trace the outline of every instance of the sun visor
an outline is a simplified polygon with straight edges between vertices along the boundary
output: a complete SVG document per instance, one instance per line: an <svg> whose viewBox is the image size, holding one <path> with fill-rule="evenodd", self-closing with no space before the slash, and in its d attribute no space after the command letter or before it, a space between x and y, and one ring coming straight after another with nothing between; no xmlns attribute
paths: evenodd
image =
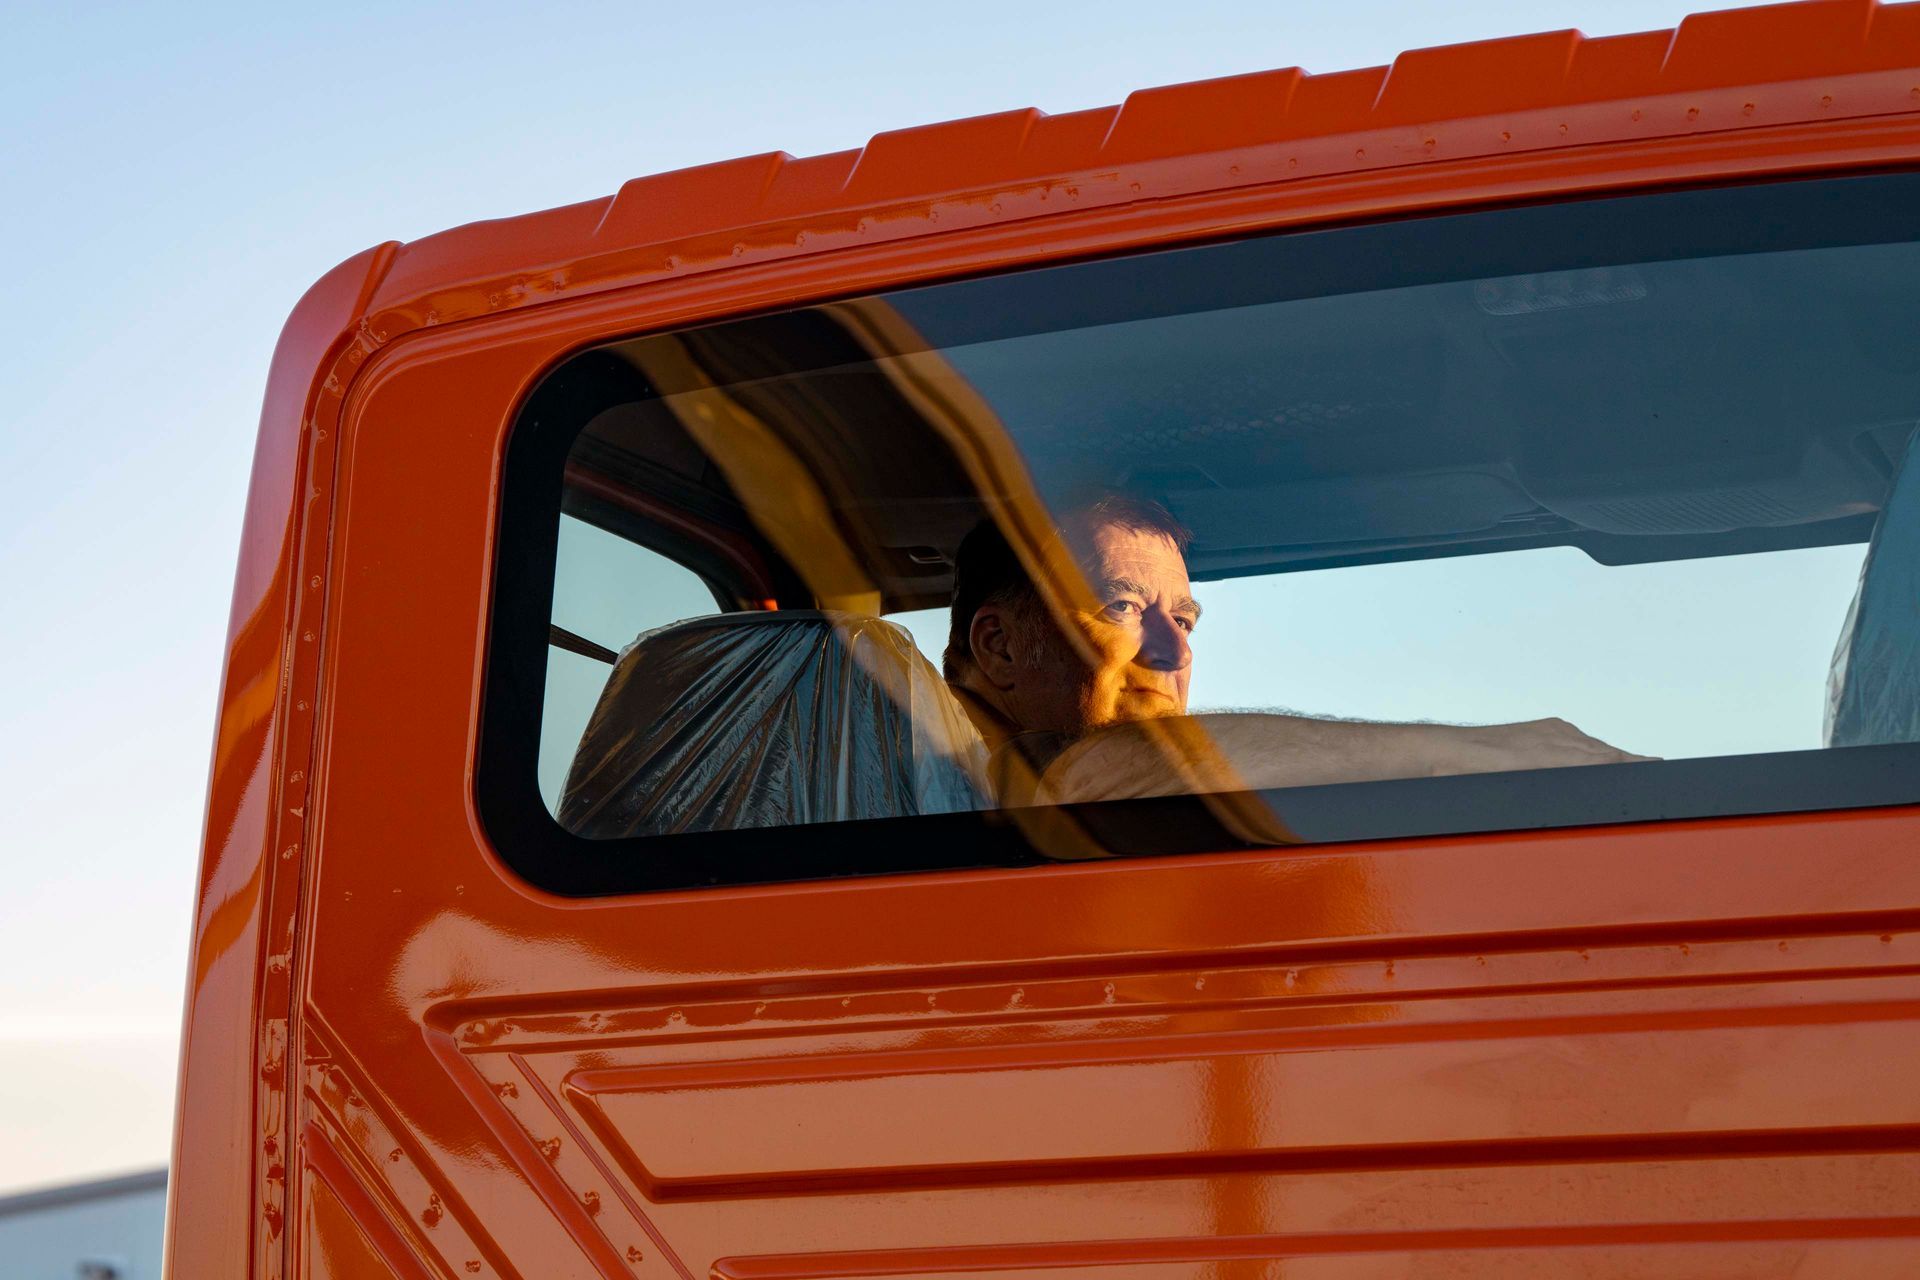
<svg viewBox="0 0 1920 1280"><path fill-rule="evenodd" d="M1687 466L1616 472L1600 469L1564 476L1529 474L1522 478L1544 508L1596 533L1635 536L1684 535L1787 526L1840 518L1872 510L1879 480L1820 440L1796 450L1730 455Z"/></svg>

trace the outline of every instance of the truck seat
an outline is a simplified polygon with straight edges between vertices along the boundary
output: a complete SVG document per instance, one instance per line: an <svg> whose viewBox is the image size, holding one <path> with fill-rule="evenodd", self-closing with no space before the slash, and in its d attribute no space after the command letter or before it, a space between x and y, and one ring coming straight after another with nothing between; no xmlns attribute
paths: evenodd
<svg viewBox="0 0 1920 1280"><path fill-rule="evenodd" d="M642 634L622 652L600 697L570 767L558 814L561 825L582 836L605 838L804 824L970 810L986 806L984 744L938 674L901 627L877 618L817 610L728 614L683 621Z"/></svg>
<svg viewBox="0 0 1920 1280"><path fill-rule="evenodd" d="M1896 475L1874 529L1857 591L1843 625L1830 672L1825 728L1826 745L1832 747L1920 741L1920 460L1919 430L1910 438L1905 461Z"/></svg>

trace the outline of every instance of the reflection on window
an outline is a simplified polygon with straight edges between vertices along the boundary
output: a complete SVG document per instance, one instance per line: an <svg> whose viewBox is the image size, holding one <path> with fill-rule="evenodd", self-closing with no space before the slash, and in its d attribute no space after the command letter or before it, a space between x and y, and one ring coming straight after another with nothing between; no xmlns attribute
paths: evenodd
<svg viewBox="0 0 1920 1280"><path fill-rule="evenodd" d="M1697 793L1704 812L1764 811L1811 763L1680 777L1658 763L1906 742L1919 736L1920 463L1909 457L1920 393L1909 301L1920 292L1920 249L1905 241L1554 265L1573 243L1485 234L1514 269L1381 288L1382 263L1420 261L1414 249L1354 252L1365 287L1336 288L1326 248L1278 238L903 292L636 340L593 354L594 402L568 453L539 752L540 792L570 831L611 838L1198 794L1260 793L1272 839L1311 837L1305 788L1439 775L1512 775L1509 793L1460 788L1460 797L1543 795L1526 824L1677 816ZM1597 785L1534 770L1619 765L1619 787L1672 798L1592 808ZM1072 820L1032 839L1100 843ZM1391 803L1356 807L1385 825L1347 834L1394 834ZM1356 237L1443 235L1404 226L1334 234ZM1869 802L1813 791L1797 807Z"/></svg>

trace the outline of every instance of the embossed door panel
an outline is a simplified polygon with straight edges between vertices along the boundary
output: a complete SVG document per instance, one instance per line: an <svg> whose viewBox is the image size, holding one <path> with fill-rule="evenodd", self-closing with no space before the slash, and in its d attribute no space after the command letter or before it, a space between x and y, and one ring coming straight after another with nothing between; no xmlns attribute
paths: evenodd
<svg viewBox="0 0 1920 1280"><path fill-rule="evenodd" d="M1591 1264L1687 1275L1689 1266L1772 1267L1824 1256L1892 1267L1909 1258L1920 1108L1906 1080L1915 1055L1915 939L1903 934L1509 951L1454 957L1167 970L915 989L838 986L828 993L498 1013L442 1008L435 1021L460 1060L583 1202L628 1207L670 1229L760 1246L717 1267L725 1275L940 1274L967 1238L1005 1244L1005 1268L1116 1266L1179 1276L1226 1261L1288 1260L1288 1275L1402 1275L1408 1263L1535 1275L1557 1240L1591 1249ZM825 1237L886 1247L836 1262L783 1252ZM1118 1203L1153 1240L1131 1246L1098 1233ZM1072 1243L1073 1191L1080 1192L1088 1235ZM1640 1221L1648 1203L1670 1206L1668 1218ZM1242 1253L1217 1253L1213 1237L1234 1237ZM902 1228L901 1204L923 1225Z"/></svg>
<svg viewBox="0 0 1920 1280"><path fill-rule="evenodd" d="M1647 1280L1779 1280L1813 1274L1889 1280L1910 1275L1920 1252L1904 1239L1712 1241L1651 1229L1620 1231L1623 1243L1602 1245L1549 1232L1485 1233L1408 1233L1396 1242L1338 1236L1168 1241L1070 1251L1040 1248L898 1254L808 1255L721 1259L713 1273L728 1280L804 1280L832 1276L913 1277L917 1280L1264 1280L1400 1280L1405 1277L1469 1277L1496 1280L1563 1280L1567 1278L1631 1276Z"/></svg>
<svg viewBox="0 0 1920 1280"><path fill-rule="evenodd" d="M569 1071L559 1093L653 1199L825 1183L952 1184L1031 1177L1038 1170L1079 1177L1263 1157L1278 1163L1392 1158L1393 1149L1463 1145L1462 1159L1485 1158L1485 1146L1645 1140L1655 1134L1739 1134L1743 1119L1764 1106L1780 1130L1844 1129L1880 1122L1920 1124L1920 1094L1903 1088L1919 1040L1906 1024L1920 1009L1911 999L1818 1009L1811 1033L1794 1011L1700 1015L1530 1019L1507 1024L1401 1028L1382 1034L1233 1033L1183 1042L1166 1037L1078 1049L907 1050L734 1064L610 1067ZM1246 1111L1241 1133L1222 1133L1218 1110L1238 1102ZM1730 1082L1727 1063L1757 1063ZM1590 1090L1595 1079L1608 1080L1617 1097Z"/></svg>

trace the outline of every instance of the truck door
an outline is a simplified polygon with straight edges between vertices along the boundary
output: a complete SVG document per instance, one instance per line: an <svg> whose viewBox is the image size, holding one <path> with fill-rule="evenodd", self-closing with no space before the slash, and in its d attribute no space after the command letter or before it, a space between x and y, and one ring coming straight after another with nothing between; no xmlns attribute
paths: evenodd
<svg viewBox="0 0 1920 1280"><path fill-rule="evenodd" d="M1902 175L1621 196L1145 250L1145 223L1080 262L1032 267L1049 233L934 269L863 250L709 273L408 333L352 382L339 430L288 1097L298 1274L785 1279L837 1276L1907 1275L1918 1265L1920 753L1912 597L1920 379L1908 320L1920 280L1920 189ZM947 687L972 643L947 615L963 539L984 526L1005 542L1049 625L1086 635L1158 610L1185 634L1191 736L1165 736L1153 780L1048 802L1049 755L1023 756ZM1166 512L1199 615L1078 554L1062 526L1114 498ZM1236 754L1217 715L1437 744L1418 769ZM1641 760L1572 765L1562 725L1519 737L1461 727L1558 721ZM1035 790L1008 793L1009 760L1033 763Z"/></svg>

